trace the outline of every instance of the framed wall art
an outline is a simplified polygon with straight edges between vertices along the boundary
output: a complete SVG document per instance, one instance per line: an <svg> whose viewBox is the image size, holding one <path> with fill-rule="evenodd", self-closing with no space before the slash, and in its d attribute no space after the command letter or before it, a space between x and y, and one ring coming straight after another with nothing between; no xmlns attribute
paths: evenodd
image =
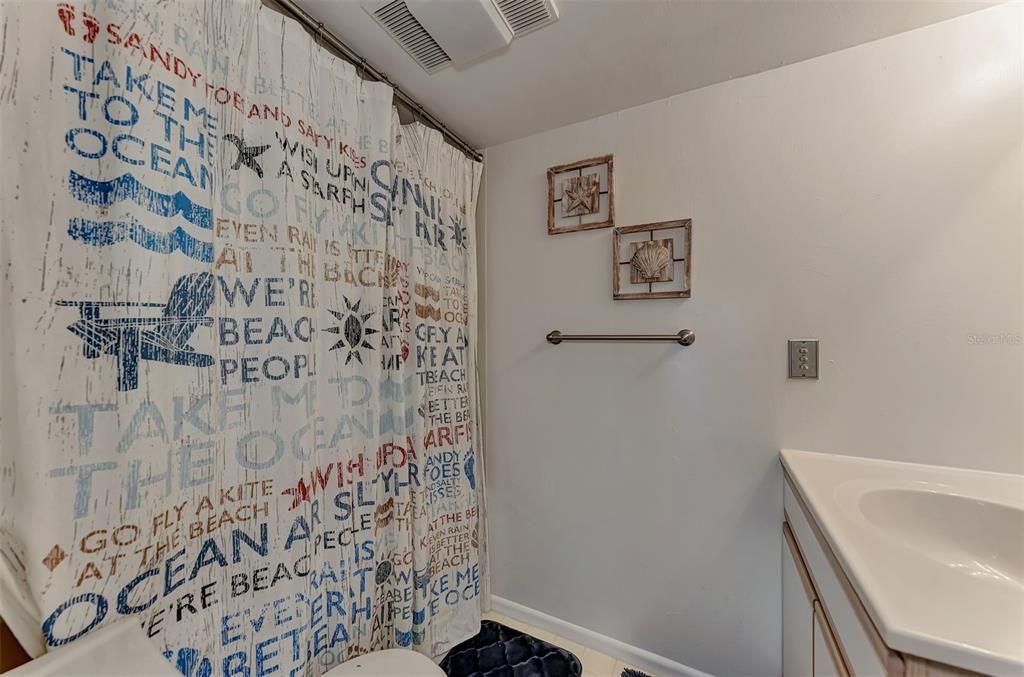
<svg viewBox="0 0 1024 677"><path fill-rule="evenodd" d="M617 227L613 230L613 299L620 300L673 298L689 298L691 294L690 282L692 253L691 248L691 219L683 219L663 222Z"/></svg>
<svg viewBox="0 0 1024 677"><path fill-rule="evenodd" d="M607 155L573 163L552 167L547 170L548 190L548 234L557 234L614 226L613 155Z"/></svg>

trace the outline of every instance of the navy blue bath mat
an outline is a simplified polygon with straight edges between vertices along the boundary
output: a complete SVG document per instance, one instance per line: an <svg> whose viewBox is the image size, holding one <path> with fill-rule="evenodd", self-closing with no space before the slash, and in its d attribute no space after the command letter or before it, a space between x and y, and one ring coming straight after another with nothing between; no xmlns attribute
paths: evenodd
<svg viewBox="0 0 1024 677"><path fill-rule="evenodd" d="M483 620L478 634L454 647L439 665L449 677L579 677L583 669L580 660L571 652L494 621Z"/></svg>

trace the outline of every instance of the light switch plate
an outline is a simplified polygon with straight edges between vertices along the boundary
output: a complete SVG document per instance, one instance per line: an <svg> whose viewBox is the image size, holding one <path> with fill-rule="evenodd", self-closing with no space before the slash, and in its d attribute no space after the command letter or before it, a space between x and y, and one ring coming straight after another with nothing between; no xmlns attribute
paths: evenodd
<svg viewBox="0 0 1024 677"><path fill-rule="evenodd" d="M805 378L818 379L818 347L819 341L815 339L804 339L794 340L790 339L788 343L789 378Z"/></svg>

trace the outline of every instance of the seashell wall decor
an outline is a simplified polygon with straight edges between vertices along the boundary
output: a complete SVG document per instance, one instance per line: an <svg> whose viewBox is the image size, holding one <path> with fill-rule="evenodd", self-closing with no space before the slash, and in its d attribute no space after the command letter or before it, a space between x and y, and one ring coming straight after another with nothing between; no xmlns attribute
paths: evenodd
<svg viewBox="0 0 1024 677"><path fill-rule="evenodd" d="M672 281L673 277L673 239L663 239L632 243L633 254L630 260L630 283L635 284Z"/></svg>
<svg viewBox="0 0 1024 677"><path fill-rule="evenodd" d="M690 219L685 219L613 228L613 299L620 300L671 298L689 298L691 294L690 279L692 254L691 249L692 224Z"/></svg>

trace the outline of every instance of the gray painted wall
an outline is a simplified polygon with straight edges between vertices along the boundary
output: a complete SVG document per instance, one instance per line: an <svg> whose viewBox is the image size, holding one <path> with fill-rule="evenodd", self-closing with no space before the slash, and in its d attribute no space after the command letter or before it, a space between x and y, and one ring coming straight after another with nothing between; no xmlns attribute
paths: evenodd
<svg viewBox="0 0 1024 677"><path fill-rule="evenodd" d="M1022 147L1021 6L1005 5L823 57L666 99L491 148L486 159L487 456L493 593L708 672L729 676L778 674L780 667L780 446L1008 471L1024 472L1024 346L975 338L1022 333ZM609 152L615 155L618 221L621 225L693 217L693 299L612 302L609 230L550 236L545 231L545 168ZM691 327L698 334L695 346L599 344L547 345L543 335L553 330L665 332ZM786 337L821 338L821 380L807 383L786 380Z"/></svg>

